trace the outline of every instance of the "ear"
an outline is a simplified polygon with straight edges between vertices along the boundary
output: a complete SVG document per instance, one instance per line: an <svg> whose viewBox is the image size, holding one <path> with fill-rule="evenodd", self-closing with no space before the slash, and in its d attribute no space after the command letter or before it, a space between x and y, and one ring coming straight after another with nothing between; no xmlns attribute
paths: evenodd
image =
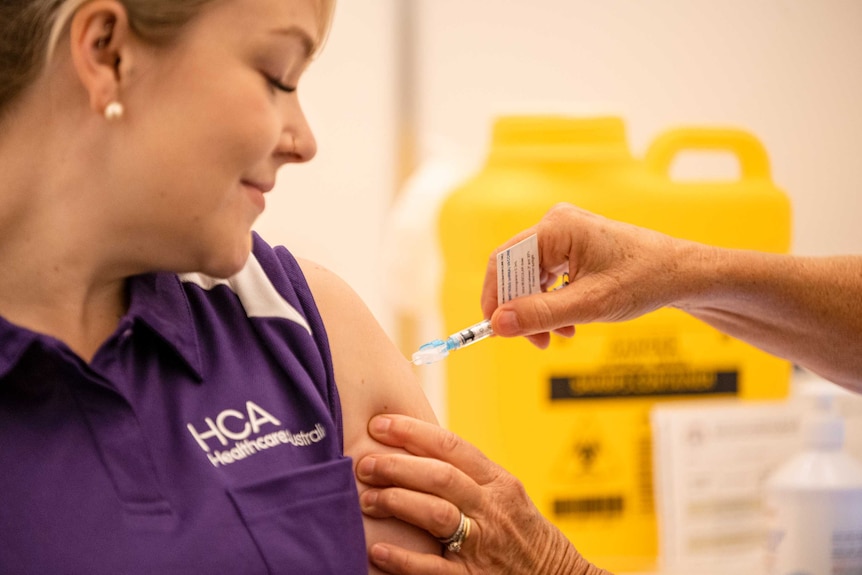
<svg viewBox="0 0 862 575"><path fill-rule="evenodd" d="M120 100L121 69L120 64L127 51L130 32L127 14L123 5L117 0L94 0L82 5L72 17L70 29L70 48L73 65L82 84L88 94L91 110L101 114L109 103Z"/></svg>

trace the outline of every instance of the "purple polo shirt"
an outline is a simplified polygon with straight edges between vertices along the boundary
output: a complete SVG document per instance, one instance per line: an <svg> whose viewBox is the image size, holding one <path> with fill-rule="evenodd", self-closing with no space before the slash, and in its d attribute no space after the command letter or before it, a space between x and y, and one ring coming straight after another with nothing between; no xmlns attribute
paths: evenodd
<svg viewBox="0 0 862 575"><path fill-rule="evenodd" d="M368 573L364 535L350 459L343 455L341 412L326 335L309 289L295 260L284 248L272 249L255 235L253 253L243 271L228 280L217 280L196 274L149 274L129 280L130 310L88 366L58 340L20 328L0 318L0 574L256 574L260 573L323 574Z"/></svg>

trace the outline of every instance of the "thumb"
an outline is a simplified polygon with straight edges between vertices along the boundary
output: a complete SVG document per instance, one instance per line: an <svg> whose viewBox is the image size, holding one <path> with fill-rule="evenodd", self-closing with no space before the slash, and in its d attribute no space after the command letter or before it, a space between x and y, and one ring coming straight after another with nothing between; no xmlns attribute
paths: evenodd
<svg viewBox="0 0 862 575"><path fill-rule="evenodd" d="M492 327L495 334L506 337L521 336L549 332L565 327L572 326L578 323L577 309L573 304L571 291L564 298L561 292L567 290L559 290L555 292L545 292L515 299L497 308L491 317Z"/></svg>

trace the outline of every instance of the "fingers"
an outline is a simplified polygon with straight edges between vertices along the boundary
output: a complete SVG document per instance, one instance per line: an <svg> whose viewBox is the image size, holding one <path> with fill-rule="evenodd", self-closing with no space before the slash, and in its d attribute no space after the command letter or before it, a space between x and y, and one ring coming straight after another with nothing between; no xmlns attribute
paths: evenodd
<svg viewBox="0 0 862 575"><path fill-rule="evenodd" d="M461 511L470 516L471 509L482 507L484 499L480 487L469 477L448 463L425 457L395 453L368 455L359 461L356 468L357 478L372 487L360 493L360 506L366 515L379 518L395 517L426 531L438 539L445 539L453 536L461 527ZM457 574L466 573L456 554L449 554L446 559L440 556L411 552L397 546L376 543L368 554L375 565L389 573L432 574ZM461 550L469 552L479 539L481 530L474 522L472 529L461 544ZM414 430L425 426L414 426Z"/></svg>
<svg viewBox="0 0 862 575"><path fill-rule="evenodd" d="M576 332L576 329L574 325L567 325L569 326L564 326L554 329L554 333L563 337L570 338L574 336Z"/></svg>
<svg viewBox="0 0 862 575"><path fill-rule="evenodd" d="M477 448L451 432L439 426L403 415L388 414L376 416L369 421L369 434L377 441L395 447L400 447L413 454L446 462L458 469L478 484L486 484L499 475L499 468L492 462Z"/></svg>
<svg viewBox="0 0 862 575"><path fill-rule="evenodd" d="M381 543L373 544L369 552L369 557L374 565L388 573L395 575L462 575L468 573L464 565L459 562L449 561L441 556L431 555L408 551L402 548Z"/></svg>
<svg viewBox="0 0 862 575"><path fill-rule="evenodd" d="M547 349L550 344L550 334L546 332L541 333L526 335L526 339L536 347L539 349Z"/></svg>
<svg viewBox="0 0 862 575"><path fill-rule="evenodd" d="M460 515L459 508L443 499L436 496L396 487L381 489L372 488L364 491L360 496L360 502L363 513L371 517L380 518L394 517L423 529L439 539L451 536L457 528L460 522Z"/></svg>
<svg viewBox="0 0 862 575"><path fill-rule="evenodd" d="M360 459L356 469L357 477L366 484L378 487L394 486L417 492L412 494L404 490L387 492L384 496L391 499L380 503L403 519L413 523L412 515L417 507L423 507L422 512L430 517L423 519L423 527L441 537L451 533L453 524L457 525L458 513L456 508L470 513L481 498L481 490L477 483L460 470L447 463L432 458L398 454L373 454ZM448 500L452 505L445 505Z"/></svg>

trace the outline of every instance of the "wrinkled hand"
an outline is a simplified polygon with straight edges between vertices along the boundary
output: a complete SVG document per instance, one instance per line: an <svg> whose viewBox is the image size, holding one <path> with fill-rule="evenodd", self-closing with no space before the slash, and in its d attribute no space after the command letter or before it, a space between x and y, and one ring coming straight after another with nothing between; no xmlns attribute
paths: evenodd
<svg viewBox="0 0 862 575"><path fill-rule="evenodd" d="M586 562L564 536L540 514L517 479L485 457L478 449L445 429L407 416L386 415L373 418L369 424L369 431L374 439L390 446L402 447L411 454L377 454L364 457L357 463L357 477L373 487L362 493L360 500L363 512L372 517L396 517L422 528L438 538L448 537L457 529L462 511L472 520L472 528L459 553L445 551L439 556L408 551L393 545L378 543L370 549L370 558L377 567L395 575L537 574L582 575L600 572Z"/></svg>
<svg viewBox="0 0 862 575"><path fill-rule="evenodd" d="M525 335L539 348L547 347L551 331L567 336L573 336L576 324L621 321L634 318L671 303L676 295L674 280L675 250L687 243L647 229L611 220L567 204L559 204L550 210L537 225L517 235L498 249L504 249L533 234L537 234L542 285L546 291L564 272L569 275L569 285L563 289L517 298L498 307L496 252L489 259L481 300L484 316L491 318L494 334L508 337Z"/></svg>

